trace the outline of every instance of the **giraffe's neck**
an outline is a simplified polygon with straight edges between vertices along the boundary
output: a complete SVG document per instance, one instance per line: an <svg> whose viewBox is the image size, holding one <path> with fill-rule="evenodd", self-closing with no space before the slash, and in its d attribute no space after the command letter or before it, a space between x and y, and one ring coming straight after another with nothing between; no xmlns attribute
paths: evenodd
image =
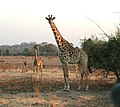
<svg viewBox="0 0 120 107"><path fill-rule="evenodd" d="M39 51L35 50L35 59L38 59L38 52Z"/></svg>
<svg viewBox="0 0 120 107"><path fill-rule="evenodd" d="M63 41L64 39L61 35L54 22L52 20L50 24L50 25L54 34L58 47L62 46Z"/></svg>

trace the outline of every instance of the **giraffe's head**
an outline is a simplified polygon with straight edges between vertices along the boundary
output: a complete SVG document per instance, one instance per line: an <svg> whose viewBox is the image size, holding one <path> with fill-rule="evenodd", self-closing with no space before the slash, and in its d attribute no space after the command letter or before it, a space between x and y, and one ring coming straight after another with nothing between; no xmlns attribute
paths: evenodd
<svg viewBox="0 0 120 107"><path fill-rule="evenodd" d="M35 57L37 55L38 56L39 45L34 45L34 47Z"/></svg>
<svg viewBox="0 0 120 107"><path fill-rule="evenodd" d="M35 51L39 49L39 45L34 45L34 49Z"/></svg>
<svg viewBox="0 0 120 107"><path fill-rule="evenodd" d="M47 19L50 24L51 22L52 21L56 18L51 15L48 15L48 17L46 17L46 21Z"/></svg>

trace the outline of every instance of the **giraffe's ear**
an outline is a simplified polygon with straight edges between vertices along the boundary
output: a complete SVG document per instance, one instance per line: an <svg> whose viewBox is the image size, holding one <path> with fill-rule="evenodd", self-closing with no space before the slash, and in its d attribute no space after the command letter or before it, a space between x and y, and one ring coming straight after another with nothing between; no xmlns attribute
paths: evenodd
<svg viewBox="0 0 120 107"><path fill-rule="evenodd" d="M46 17L45 16L46 20L50 20Z"/></svg>
<svg viewBox="0 0 120 107"><path fill-rule="evenodd" d="M54 20L55 18L56 17L51 18Z"/></svg>

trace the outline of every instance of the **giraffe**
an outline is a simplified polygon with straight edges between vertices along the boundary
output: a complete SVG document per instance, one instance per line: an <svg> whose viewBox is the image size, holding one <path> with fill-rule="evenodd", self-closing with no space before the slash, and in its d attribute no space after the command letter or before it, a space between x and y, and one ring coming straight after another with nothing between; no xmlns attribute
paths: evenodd
<svg viewBox="0 0 120 107"><path fill-rule="evenodd" d="M35 53L33 67L33 78L35 76L36 79L40 79L38 78L42 79L42 75L43 63L42 59L39 57L38 56L38 45L34 45L34 49ZM39 72L39 70L40 70L40 71ZM39 74L40 73L42 74ZM40 77L39 78L39 76L40 76Z"/></svg>
<svg viewBox="0 0 120 107"><path fill-rule="evenodd" d="M26 58L23 58L23 67L22 72L25 72L23 71L27 72L27 62Z"/></svg>
<svg viewBox="0 0 120 107"><path fill-rule="evenodd" d="M59 58L61 61L63 67L64 81L65 83L63 91L64 90L69 91L70 87L69 83L69 79L68 64L77 64L80 72L79 72L81 76L81 80L79 81L79 85L78 89L79 91L82 86L83 80L84 75L86 78L86 86L85 90L88 90L89 85L88 82L88 76L89 72L88 67L88 57L85 51L84 50L77 47L73 47L73 45L63 38L56 26L54 22L52 21L56 18L51 15L47 15L49 16L45 18L48 20L48 21L52 30L58 46L59 50Z"/></svg>

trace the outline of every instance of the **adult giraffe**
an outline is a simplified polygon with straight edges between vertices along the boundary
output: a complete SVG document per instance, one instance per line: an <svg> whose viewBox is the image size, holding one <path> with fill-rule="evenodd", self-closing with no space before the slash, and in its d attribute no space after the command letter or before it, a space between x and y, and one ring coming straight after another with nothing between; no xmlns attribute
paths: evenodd
<svg viewBox="0 0 120 107"><path fill-rule="evenodd" d="M85 51L81 49L80 50L77 46L76 48L71 45L71 43L70 43L62 37L62 36L56 26L54 22L52 21L56 18L51 16L53 15L47 15L49 16L45 18L48 20L48 21L50 25L56 40L59 50L59 57L62 63L63 68L64 78L65 83L64 90L70 91L69 90L70 86L69 83L69 79L68 64L78 64L78 66L81 76L81 81L80 79L79 84L78 91L81 88L83 80L84 75L85 76L87 81L85 90L88 90L89 85L88 84L88 63L87 65L88 61L88 57Z"/></svg>

